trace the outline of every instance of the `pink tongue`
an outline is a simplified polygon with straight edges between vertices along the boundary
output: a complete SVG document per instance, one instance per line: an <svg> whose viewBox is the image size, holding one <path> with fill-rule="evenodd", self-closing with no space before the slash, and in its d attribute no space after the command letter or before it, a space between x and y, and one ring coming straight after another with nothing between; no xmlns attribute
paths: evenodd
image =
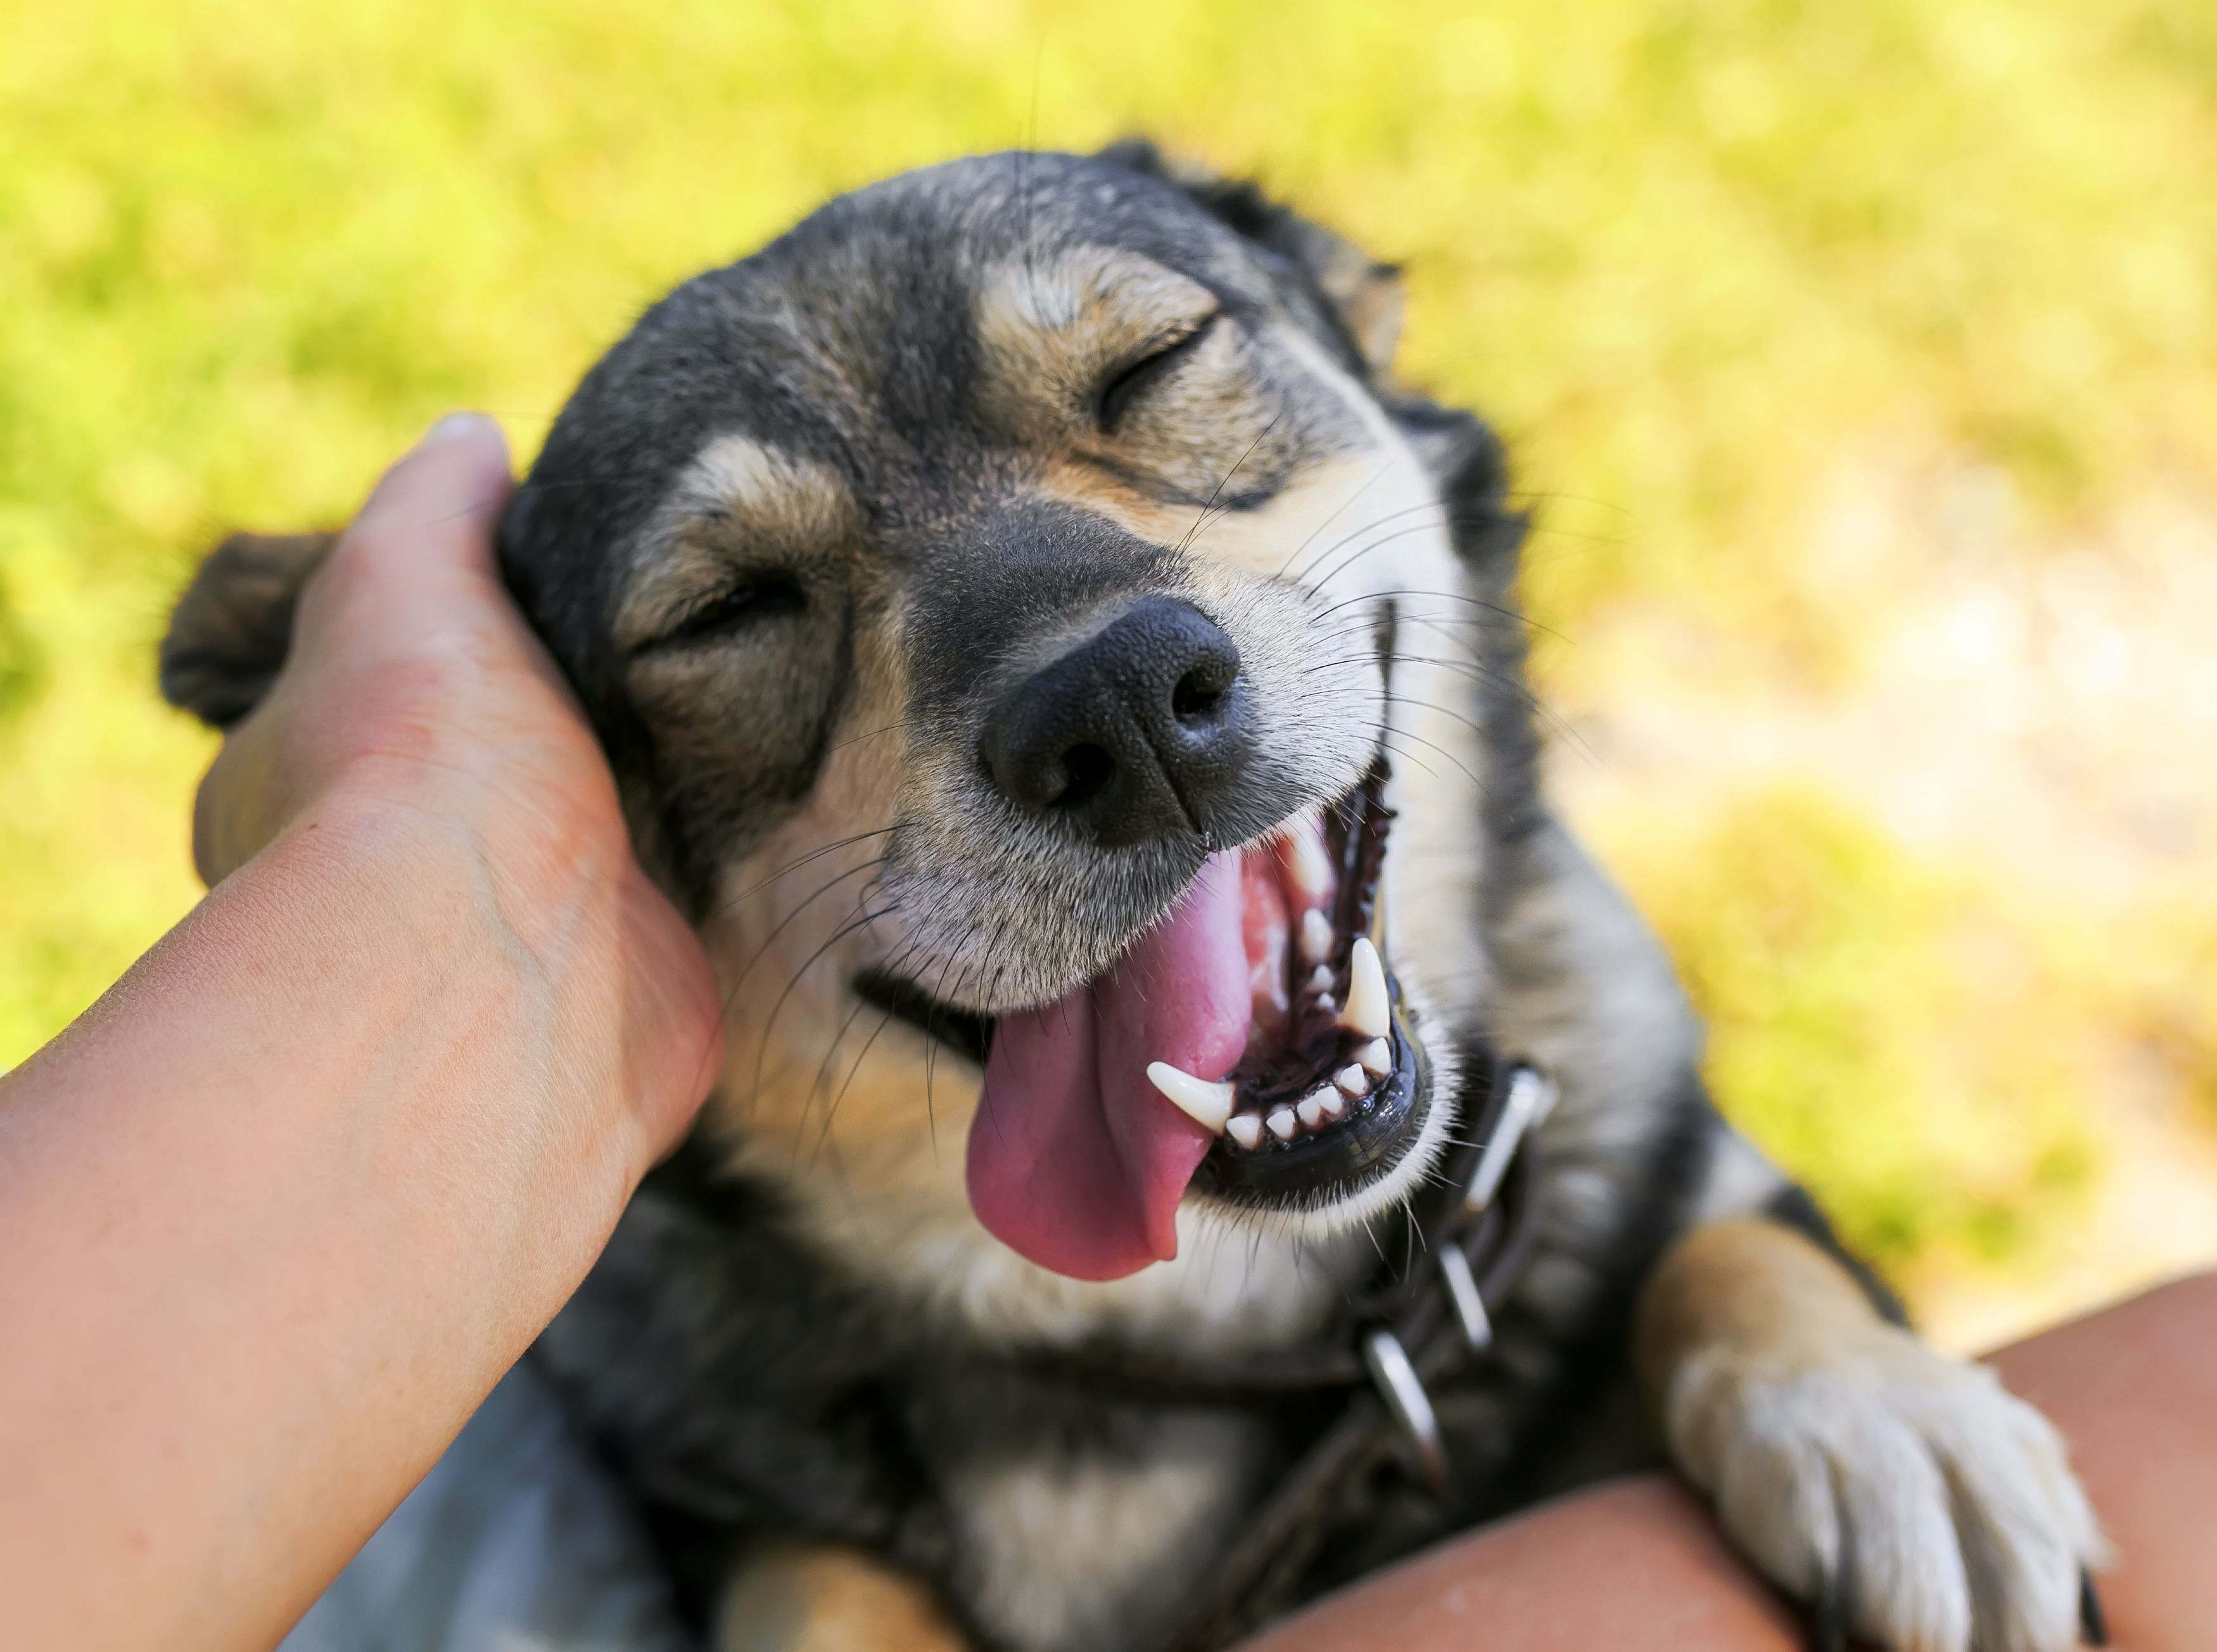
<svg viewBox="0 0 2217 1652"><path fill-rule="evenodd" d="M1203 1079L1221 1079L1240 1059L1251 1024L1250 969L1243 941L1241 867L1237 851L1210 857L1190 890L1101 978L1041 1008L1002 1017L997 1025L967 1151L967 1185L973 1210L985 1228L1034 1263L1077 1278L1105 1281L1176 1255L1176 1207L1213 1138L1153 1088L1145 1073L1150 1061L1165 1061Z"/></svg>

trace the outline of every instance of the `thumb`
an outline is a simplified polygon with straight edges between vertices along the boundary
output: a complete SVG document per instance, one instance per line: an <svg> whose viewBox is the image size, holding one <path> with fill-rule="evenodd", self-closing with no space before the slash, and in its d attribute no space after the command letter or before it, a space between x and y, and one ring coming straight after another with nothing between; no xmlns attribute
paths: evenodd
<svg viewBox="0 0 2217 1652"><path fill-rule="evenodd" d="M491 540L497 516L510 491L506 442L497 424L479 414L455 414L444 418L388 470L300 596L288 657L272 691L250 715L230 730L196 796L193 833L195 865L211 885L262 849L327 777L330 739L361 707L363 676L405 656L446 650L491 634L509 647L510 628L520 634L495 575ZM349 686L336 702L327 690L333 670Z"/></svg>
<svg viewBox="0 0 2217 1652"><path fill-rule="evenodd" d="M499 424L481 412L458 411L442 418L380 480L355 518L352 532L395 537L437 536L455 544L489 542L492 523L512 487L507 443Z"/></svg>
<svg viewBox="0 0 2217 1652"><path fill-rule="evenodd" d="M380 479L302 599L300 628L306 634L318 629L325 610L343 602L350 613L368 622L387 610L437 611L460 588L497 584L492 540L498 517L513 487L506 441L497 424L482 414L466 412L444 417Z"/></svg>

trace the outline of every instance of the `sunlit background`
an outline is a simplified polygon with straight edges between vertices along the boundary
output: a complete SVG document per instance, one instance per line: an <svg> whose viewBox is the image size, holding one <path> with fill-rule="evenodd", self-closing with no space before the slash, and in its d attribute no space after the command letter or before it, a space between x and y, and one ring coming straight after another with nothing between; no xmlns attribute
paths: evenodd
<svg viewBox="0 0 2217 1652"><path fill-rule="evenodd" d="M1233 3L397 3L0 0L0 1064L19 1060L77 1012L194 900L186 810L211 741L153 695L151 648L195 554L225 528L342 521L381 464L444 408L489 408L528 455L576 375L668 284L749 250L829 195L886 172L978 148L1092 145L1134 130L1283 193L1410 272L1405 376L1490 415L1509 436L1535 527L1528 579L1559 795L1667 936L1713 1028L1708 1070L1729 1111L1813 1185L1948 1342L1967 1347L2217 1253L2217 4L2209 0L1701 0L1462 6L1249 0Z"/></svg>

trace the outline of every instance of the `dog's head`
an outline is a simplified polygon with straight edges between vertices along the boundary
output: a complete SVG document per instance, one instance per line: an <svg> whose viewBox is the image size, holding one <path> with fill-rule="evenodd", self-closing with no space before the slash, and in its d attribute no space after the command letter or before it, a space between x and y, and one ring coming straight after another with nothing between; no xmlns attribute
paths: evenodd
<svg viewBox="0 0 2217 1652"><path fill-rule="evenodd" d="M1493 443L1479 424L1388 387L1399 299L1393 273L1242 186L1177 176L1143 145L1089 158L1032 154L968 159L897 178L836 201L752 257L681 286L592 370L558 420L501 531L506 575L601 730L646 859L692 913L724 977L732 1054L709 1123L755 1172L787 1181L802 1206L926 1210L962 1179L936 1145L967 1129L966 1188L978 1219L1025 1257L1077 1278L1115 1278L1176 1253L1181 1212L1312 1233L1351 1225L1410 1192L1452 1127L1445 996L1474 999L1480 783L1492 760L1469 690L1500 613L1477 598L1456 541L1509 544Z"/></svg>

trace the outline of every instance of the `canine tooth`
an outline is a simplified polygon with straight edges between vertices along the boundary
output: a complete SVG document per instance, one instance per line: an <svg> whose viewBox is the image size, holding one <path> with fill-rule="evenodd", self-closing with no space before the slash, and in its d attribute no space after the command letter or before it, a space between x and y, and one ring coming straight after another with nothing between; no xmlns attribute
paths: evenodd
<svg viewBox="0 0 2217 1652"><path fill-rule="evenodd" d="M1311 907L1302 918L1300 940L1302 956L1308 962L1318 964L1328 958L1333 948L1334 934L1331 921L1319 908Z"/></svg>
<svg viewBox="0 0 2217 1652"><path fill-rule="evenodd" d="M1310 975L1306 983L1306 989L1311 993L1320 994L1327 993L1332 984L1334 975L1327 964L1318 964Z"/></svg>
<svg viewBox="0 0 2217 1652"><path fill-rule="evenodd" d="M1289 1107L1281 1105L1270 1111L1266 1122L1271 1133L1281 1141L1289 1141L1299 1128L1294 1111Z"/></svg>
<svg viewBox="0 0 2217 1652"><path fill-rule="evenodd" d="M1384 1078L1393 1071L1393 1061L1390 1044L1384 1037L1374 1039L1357 1053L1356 1059L1365 1072L1375 1078Z"/></svg>
<svg viewBox="0 0 2217 1652"><path fill-rule="evenodd" d="M1368 937L1357 936L1353 944L1346 1007L1341 1017L1342 1024L1370 1038L1381 1039L1390 1029L1390 1009L1386 978L1377 950Z"/></svg>
<svg viewBox="0 0 2217 1652"><path fill-rule="evenodd" d="M1167 1098L1213 1134L1223 1134L1226 1129L1237 1086L1228 1081L1215 1082L1201 1080L1164 1061L1150 1062L1146 1071L1151 1082Z"/></svg>
<svg viewBox="0 0 2217 1652"><path fill-rule="evenodd" d="M1307 1127L1317 1128L1324 1120L1323 1096L1329 1092L1320 1092L1302 1098L1296 1110L1301 1123Z"/></svg>
<svg viewBox="0 0 2217 1652"><path fill-rule="evenodd" d="M1333 1084L1349 1098L1357 1098L1368 1092L1370 1086L1368 1077L1361 1065L1350 1064L1334 1076Z"/></svg>
<svg viewBox="0 0 2217 1652"><path fill-rule="evenodd" d="M1305 822L1302 827L1291 833L1288 841L1290 851L1289 866L1296 888L1305 895L1320 904L1333 893L1333 869L1321 839L1320 828L1312 822Z"/></svg>
<svg viewBox="0 0 2217 1652"><path fill-rule="evenodd" d="M1263 1132L1263 1122L1258 1115L1251 1113L1239 1113L1232 1116L1227 1120L1226 1129L1232 1139L1243 1148L1252 1150L1260 1146Z"/></svg>

